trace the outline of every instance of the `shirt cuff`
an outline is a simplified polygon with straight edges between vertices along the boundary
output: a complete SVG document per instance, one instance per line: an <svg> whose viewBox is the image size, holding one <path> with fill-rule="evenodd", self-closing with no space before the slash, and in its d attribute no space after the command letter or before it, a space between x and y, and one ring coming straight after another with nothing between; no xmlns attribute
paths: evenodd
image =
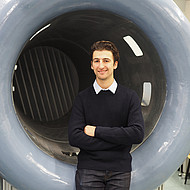
<svg viewBox="0 0 190 190"><path fill-rule="evenodd" d="M100 138L101 138L102 134L102 132L101 132L104 127L100 126L96 126L95 133L95 137Z"/></svg>
<svg viewBox="0 0 190 190"><path fill-rule="evenodd" d="M99 131L99 126L96 126L95 133L95 137L98 137Z"/></svg>

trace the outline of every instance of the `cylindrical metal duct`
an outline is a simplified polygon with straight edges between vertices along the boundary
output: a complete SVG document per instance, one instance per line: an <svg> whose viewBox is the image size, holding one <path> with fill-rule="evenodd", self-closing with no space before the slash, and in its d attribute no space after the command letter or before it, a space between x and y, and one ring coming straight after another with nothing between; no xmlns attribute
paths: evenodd
<svg viewBox="0 0 190 190"><path fill-rule="evenodd" d="M153 130L162 110L165 101L166 87L166 81L162 65L159 57L153 45L143 32L132 22L117 15L98 10L92 10L90 11L78 11L65 14L47 23L43 30L40 29L27 43L17 62L15 71L13 77L13 84L14 88L13 97L16 111L24 128L36 144L39 147L47 153L52 156L70 163L76 163L76 157L71 157L71 155L76 155L79 150L69 146L67 135L67 125L74 98L78 92L92 84L94 79L94 75L90 68L90 57L89 53L91 43L100 39L105 39L114 41L120 50L121 58L118 69L115 74L116 80L120 83L135 90L142 100L142 109L145 122L145 140L150 135ZM142 55L137 56L127 41L125 41L126 37L132 38L142 51ZM150 84L150 99L148 104L144 103L143 96L146 86L145 84ZM102 18L105 18L102 24ZM133 149L138 148L135 145Z"/></svg>

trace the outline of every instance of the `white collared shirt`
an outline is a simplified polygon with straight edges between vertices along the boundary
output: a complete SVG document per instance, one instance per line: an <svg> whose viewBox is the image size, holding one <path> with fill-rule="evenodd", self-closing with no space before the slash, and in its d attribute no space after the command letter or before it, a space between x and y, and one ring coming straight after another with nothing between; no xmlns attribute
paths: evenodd
<svg viewBox="0 0 190 190"><path fill-rule="evenodd" d="M115 93L118 85L117 83L114 78L114 81L111 86L106 89L101 88L98 84L96 80L94 81L93 86L96 93L97 95L101 90L105 91L103 90L110 90L114 95Z"/></svg>

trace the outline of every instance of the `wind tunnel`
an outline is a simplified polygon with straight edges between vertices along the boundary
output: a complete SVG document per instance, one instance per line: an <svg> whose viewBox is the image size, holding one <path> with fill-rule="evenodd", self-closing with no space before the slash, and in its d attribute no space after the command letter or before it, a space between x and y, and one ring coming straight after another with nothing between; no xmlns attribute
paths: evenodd
<svg viewBox="0 0 190 190"><path fill-rule="evenodd" d="M142 101L142 109L145 122L145 139L150 135L161 113L165 101L166 89L166 81L164 71L160 59L156 50L151 42L147 37L135 24L120 16L106 11L90 10L77 11L65 14L51 21L44 27L30 38L22 52L17 62L13 76L13 98L16 112L23 127L37 146L50 155L54 157L70 163L76 163L76 156L79 150L69 146L67 134L67 127L73 101L78 92L86 88L92 84L95 78L93 72L90 68L90 57L89 53L91 44L97 40L104 39L115 42L120 51L121 58L118 69L115 75L118 82L135 90ZM143 55L136 55L136 50L131 49L130 44L125 41L125 37L132 37L141 49Z"/></svg>
<svg viewBox="0 0 190 190"><path fill-rule="evenodd" d="M0 175L19 190L68 190L75 189L76 156L79 150L68 145L67 126L74 99L78 93L93 83L94 79L94 74L90 67L90 61L89 49L93 42L103 39L113 41L120 51L121 57L115 76L118 82L136 91L141 99L142 110L145 122L145 138L143 144L133 147L132 154L133 160L131 190L150 190L155 189L169 177L179 166L189 153L190 148L187 143L190 135L189 120L190 79L189 75L190 65L190 24L172 0L141 0L121 0L117 1L87 0L45 0L17 1L0 1L0 34L1 38L0 49L0 135Z"/></svg>

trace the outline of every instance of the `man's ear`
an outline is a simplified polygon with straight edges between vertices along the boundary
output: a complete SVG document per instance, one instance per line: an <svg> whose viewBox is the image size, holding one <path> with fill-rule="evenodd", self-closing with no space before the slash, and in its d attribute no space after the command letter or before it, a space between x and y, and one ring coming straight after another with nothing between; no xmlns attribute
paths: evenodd
<svg viewBox="0 0 190 190"><path fill-rule="evenodd" d="M113 68L116 69L117 69L118 65L118 61L115 61Z"/></svg>
<svg viewBox="0 0 190 190"><path fill-rule="evenodd" d="M91 62L91 69L94 70L92 60Z"/></svg>

